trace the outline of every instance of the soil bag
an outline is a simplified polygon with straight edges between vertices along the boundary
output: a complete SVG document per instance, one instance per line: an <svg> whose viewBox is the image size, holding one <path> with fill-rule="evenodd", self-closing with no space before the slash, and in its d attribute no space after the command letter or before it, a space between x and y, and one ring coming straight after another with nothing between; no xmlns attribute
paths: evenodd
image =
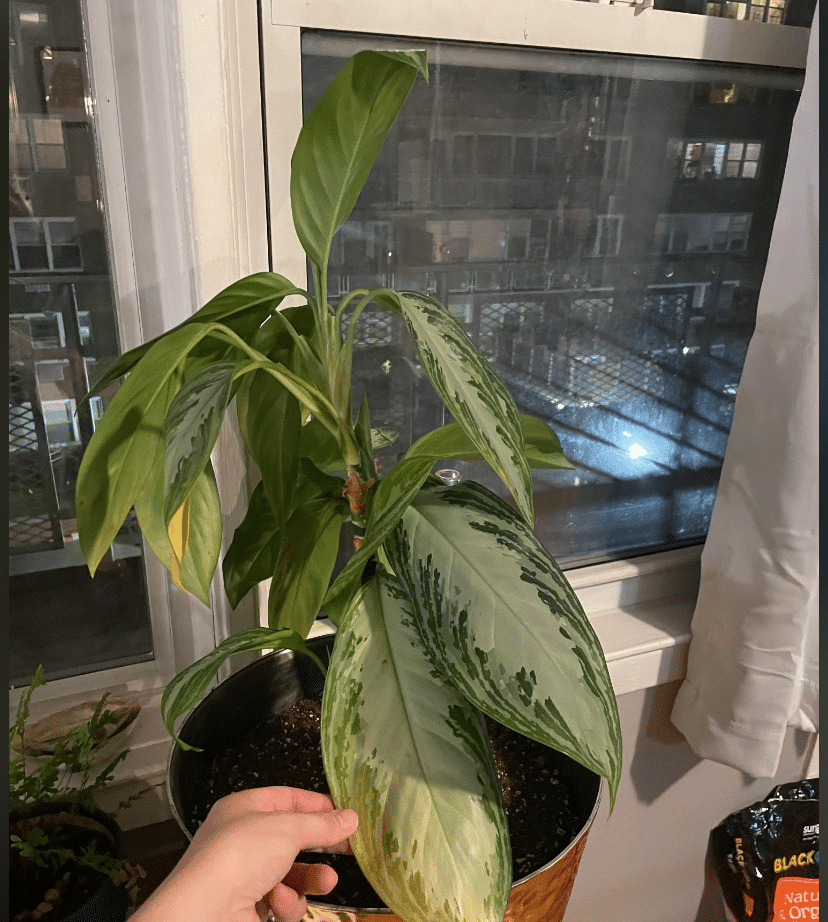
<svg viewBox="0 0 828 922"><path fill-rule="evenodd" d="M730 815L710 832L710 849L713 870L721 886L727 922L795 922L819 919L819 829L818 778L776 786L765 799Z"/></svg>

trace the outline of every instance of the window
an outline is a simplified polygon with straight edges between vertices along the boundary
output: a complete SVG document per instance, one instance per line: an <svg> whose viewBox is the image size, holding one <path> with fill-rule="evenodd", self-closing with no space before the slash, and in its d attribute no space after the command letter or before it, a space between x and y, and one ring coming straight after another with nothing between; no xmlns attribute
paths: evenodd
<svg viewBox="0 0 828 922"><path fill-rule="evenodd" d="M9 272L57 272L62 271L79 272L83 270L83 264L76 219L71 217L50 218L9 218L10 251Z"/></svg>
<svg viewBox="0 0 828 922"><path fill-rule="evenodd" d="M655 8L725 18L733 20L762 22L774 25L783 25L810 28L817 0L700 0L655 0Z"/></svg>
<svg viewBox="0 0 828 922"><path fill-rule="evenodd" d="M786 0L751 0L751 2L732 2L725 0L725 2L706 2L706 15L723 17L740 20L749 20L779 24L783 23L783 17Z"/></svg>
<svg viewBox="0 0 828 922"><path fill-rule="evenodd" d="M717 213L659 215L656 225L654 239L654 251L662 253L695 253L711 251L743 251L747 249L748 239L752 216L748 214Z"/></svg>
<svg viewBox="0 0 828 922"><path fill-rule="evenodd" d="M779 189L798 88L790 73L718 64L423 40L430 53L431 82L417 84L381 151L369 184L388 191L382 202L364 193L342 232L347 241L362 236L366 253L388 246L386 262L361 283L422 288L444 303L502 375L522 411L544 417L558 431L576 472L536 472L539 535L556 558L571 566L696 543L706 534L733 409L734 389L747 348L776 204L775 194L734 185L728 197L710 201L705 180L769 178L763 189ZM427 430L445 421L444 411L417 366L403 329L378 310L363 316L353 375L376 406L376 423L399 431L399 442L384 452L389 461ZM348 54L383 39L309 30L302 33L303 105L310 108ZM717 107L710 102L723 84L740 100L743 134L720 140ZM344 251L330 267L329 291L342 295L355 286ZM495 476L462 463L456 465L503 494ZM406 192L415 176L425 177L416 196ZM725 308L739 290L740 312ZM682 130L692 123L699 133L690 137Z"/></svg>
<svg viewBox="0 0 828 922"><path fill-rule="evenodd" d="M596 220L596 229L595 244L593 256L618 256L621 246L621 233L624 219L623 215L599 215Z"/></svg>
<svg viewBox="0 0 828 922"><path fill-rule="evenodd" d="M50 6L12 2L10 9L14 52L10 57L9 379L9 544L10 678L13 685L24 684L41 662L51 680L155 660L156 648L149 609L142 544L134 522L128 520L93 582L78 547L74 503L74 486L81 457L101 414L104 397L82 404L82 396L119 352L119 323L113 292L105 217L99 201L95 128L86 115L81 51L51 53L51 47L80 47L83 43L80 8L72 3L62 4L59 17Z"/></svg>
<svg viewBox="0 0 828 922"><path fill-rule="evenodd" d="M753 179L757 177L762 147L761 142L729 141L699 141L671 140L668 144L668 157L675 165L677 176L683 179L723 179L746 178Z"/></svg>

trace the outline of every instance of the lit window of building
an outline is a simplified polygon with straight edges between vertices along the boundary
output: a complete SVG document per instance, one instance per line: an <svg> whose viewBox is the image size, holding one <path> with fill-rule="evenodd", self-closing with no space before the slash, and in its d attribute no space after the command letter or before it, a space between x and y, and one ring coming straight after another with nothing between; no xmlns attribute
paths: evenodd
<svg viewBox="0 0 828 922"><path fill-rule="evenodd" d="M668 144L668 157L675 165L677 177L688 179L756 178L762 149L762 143L739 140L735 141L689 140L673 139Z"/></svg>

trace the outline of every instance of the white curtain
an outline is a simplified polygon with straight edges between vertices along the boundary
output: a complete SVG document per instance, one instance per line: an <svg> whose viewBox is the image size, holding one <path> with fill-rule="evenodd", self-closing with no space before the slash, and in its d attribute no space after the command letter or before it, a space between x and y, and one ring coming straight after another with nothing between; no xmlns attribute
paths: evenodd
<svg viewBox="0 0 828 922"><path fill-rule="evenodd" d="M732 427L708 536L701 558L701 586L693 620L687 672L671 717L698 755L731 766L760 779L775 775L787 726L818 731L818 165L818 4L811 32L803 90L797 107L781 195L758 305L757 318L737 396Z"/></svg>

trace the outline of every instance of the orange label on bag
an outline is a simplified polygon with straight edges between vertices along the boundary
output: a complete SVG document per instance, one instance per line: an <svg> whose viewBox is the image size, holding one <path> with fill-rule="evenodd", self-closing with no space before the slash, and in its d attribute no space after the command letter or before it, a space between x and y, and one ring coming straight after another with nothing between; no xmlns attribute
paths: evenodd
<svg viewBox="0 0 828 922"><path fill-rule="evenodd" d="M774 901L774 914L771 922L800 922L800 920L819 920L819 879L814 879L791 877L778 879Z"/></svg>

